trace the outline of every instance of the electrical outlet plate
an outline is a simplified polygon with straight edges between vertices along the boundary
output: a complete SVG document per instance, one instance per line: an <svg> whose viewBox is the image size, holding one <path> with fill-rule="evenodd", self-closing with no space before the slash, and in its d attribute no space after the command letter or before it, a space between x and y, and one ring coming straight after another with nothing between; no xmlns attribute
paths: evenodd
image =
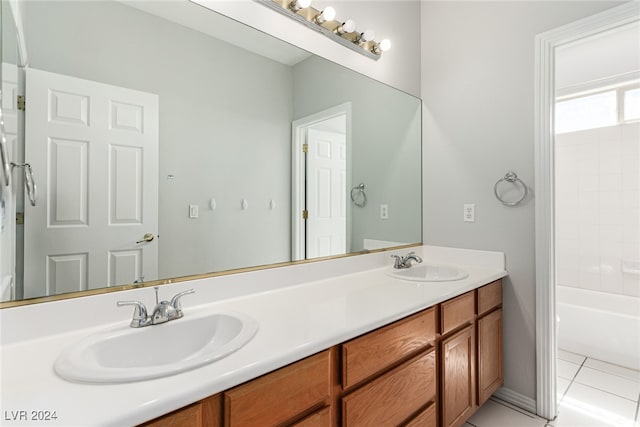
<svg viewBox="0 0 640 427"><path fill-rule="evenodd" d="M475 222L475 204L464 204L464 222Z"/></svg>

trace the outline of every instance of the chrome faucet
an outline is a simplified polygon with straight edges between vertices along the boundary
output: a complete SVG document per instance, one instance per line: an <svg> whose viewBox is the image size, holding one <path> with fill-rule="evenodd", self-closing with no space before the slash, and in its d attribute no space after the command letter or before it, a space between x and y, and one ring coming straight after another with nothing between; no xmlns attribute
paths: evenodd
<svg viewBox="0 0 640 427"><path fill-rule="evenodd" d="M132 320L129 326L136 328L163 323L183 317L183 313L181 305L181 298L185 295L196 292L192 289L181 292L177 294L169 301L166 300L158 302L158 287L154 287L156 295L156 304L150 317L145 306L141 301L119 301L115 304L119 307L124 306L135 306Z"/></svg>
<svg viewBox="0 0 640 427"><path fill-rule="evenodd" d="M420 264L424 260L412 251L408 254L404 256L395 255L391 255L392 258L395 258L394 267L395 269L399 269L410 268L413 260Z"/></svg>

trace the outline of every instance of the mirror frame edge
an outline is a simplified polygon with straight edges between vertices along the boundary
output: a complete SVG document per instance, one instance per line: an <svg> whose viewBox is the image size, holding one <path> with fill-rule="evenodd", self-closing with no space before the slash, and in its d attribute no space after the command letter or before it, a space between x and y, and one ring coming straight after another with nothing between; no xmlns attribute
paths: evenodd
<svg viewBox="0 0 640 427"><path fill-rule="evenodd" d="M77 298L82 297L99 295L113 292L126 291L141 288L173 284L183 282L237 274L306 264L376 253L385 252L416 247L422 246L423 242L372 250L366 250L344 254L294 261L240 268L208 273L184 276L175 278L158 280L135 284L130 284L99 288L91 290L78 291L48 296L12 301L0 302L0 310L5 309L26 306L36 304Z"/></svg>

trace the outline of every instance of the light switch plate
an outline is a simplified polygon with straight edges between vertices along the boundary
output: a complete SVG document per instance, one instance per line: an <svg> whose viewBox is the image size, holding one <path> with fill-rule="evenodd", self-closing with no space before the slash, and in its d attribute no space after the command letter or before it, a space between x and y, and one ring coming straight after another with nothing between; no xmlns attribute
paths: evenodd
<svg viewBox="0 0 640 427"><path fill-rule="evenodd" d="M199 214L199 212L198 205L189 205L189 218L193 219L198 218Z"/></svg>
<svg viewBox="0 0 640 427"><path fill-rule="evenodd" d="M381 204L380 207L380 219L387 220L385 219L389 219L389 209L387 204Z"/></svg>

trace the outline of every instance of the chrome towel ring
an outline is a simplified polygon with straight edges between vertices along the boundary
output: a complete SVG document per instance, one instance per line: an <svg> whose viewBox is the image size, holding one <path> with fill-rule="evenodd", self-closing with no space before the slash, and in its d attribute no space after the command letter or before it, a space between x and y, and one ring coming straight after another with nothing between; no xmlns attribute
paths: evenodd
<svg viewBox="0 0 640 427"><path fill-rule="evenodd" d="M528 191L526 184L522 180L518 178L516 172L508 171L504 177L498 180L494 186L494 193L497 199L503 204L507 206L517 206L527 197ZM508 202L503 199L498 193L498 188L499 184L504 181L511 183L519 183L522 188L522 196L517 200L512 202Z"/></svg>
<svg viewBox="0 0 640 427"><path fill-rule="evenodd" d="M35 207L37 203L37 187L33 175L32 166L28 163L24 163L20 164L12 162L10 164L12 169L15 167L23 168L24 174L26 192L30 202L31 206Z"/></svg>
<svg viewBox="0 0 640 427"><path fill-rule="evenodd" d="M356 206L360 207L364 207L367 203L367 196L365 192L365 183L361 183L355 187L351 189L351 193L350 194L351 200Z"/></svg>

